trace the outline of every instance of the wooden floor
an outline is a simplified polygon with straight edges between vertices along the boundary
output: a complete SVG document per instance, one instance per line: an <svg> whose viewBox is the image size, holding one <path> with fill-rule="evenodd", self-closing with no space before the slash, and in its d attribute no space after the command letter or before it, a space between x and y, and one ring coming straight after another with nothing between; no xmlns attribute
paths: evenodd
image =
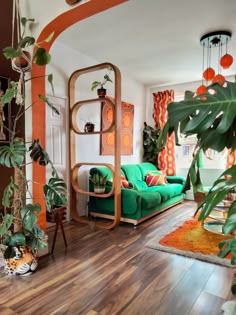
<svg viewBox="0 0 236 315"><path fill-rule="evenodd" d="M224 301L232 298L230 290L234 272L234 268L227 268L144 247L148 240L154 237L156 230L161 228L165 225L173 223L176 218L194 212L194 203L187 202L171 209L141 224L135 231L130 224L124 224L112 231L93 231L89 226L73 224L67 224L65 229L69 248L65 250L61 233L59 233L53 256L46 256L40 259L40 266L36 273L28 277L14 277L10 278L1 273L0 288L0 315L30 314L39 315L61 315L65 314L110 315L116 314L129 315L183 315L187 314L196 315L213 315L221 314L221 306ZM52 230L49 234L49 240L52 240Z"/></svg>

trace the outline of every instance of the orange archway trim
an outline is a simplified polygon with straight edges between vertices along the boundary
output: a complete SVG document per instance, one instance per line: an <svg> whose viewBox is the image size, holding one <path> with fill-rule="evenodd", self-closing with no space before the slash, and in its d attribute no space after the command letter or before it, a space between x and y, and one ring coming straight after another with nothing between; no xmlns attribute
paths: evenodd
<svg viewBox="0 0 236 315"><path fill-rule="evenodd" d="M41 42L53 32L54 32L54 38L48 43L44 43L43 46L48 52L56 39L61 33L72 25L89 17L123 3L129 0L90 0L90 1L65 12L57 17L44 28L38 37L37 42ZM40 94L45 95L45 67L40 67L34 64L32 65L32 77L43 77L40 79L32 80L31 91L32 104L38 102L32 108L32 139L39 139L44 148L46 143L45 138L46 125L45 120L45 106L43 101L38 101L38 95ZM46 168L33 163L32 175L33 183L32 189L34 202L39 202L42 206L42 210L40 214L38 222L41 228L45 230L46 228L46 212L45 203L43 202L43 195L42 186L46 181Z"/></svg>

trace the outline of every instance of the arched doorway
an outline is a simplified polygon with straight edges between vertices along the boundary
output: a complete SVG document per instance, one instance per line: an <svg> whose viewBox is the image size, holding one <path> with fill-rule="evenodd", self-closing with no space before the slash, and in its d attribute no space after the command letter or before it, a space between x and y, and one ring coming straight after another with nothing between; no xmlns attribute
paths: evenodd
<svg viewBox="0 0 236 315"><path fill-rule="evenodd" d="M61 33L72 25L82 20L118 5L128 1L129 0L90 0L89 2L79 5L72 9L58 16L45 27L40 34L36 42L40 42L54 32L54 38L48 43L44 43L43 47L49 52L52 45L56 39ZM46 212L45 205L42 204L43 194L41 186L36 183L46 183L46 172L44 167L34 164L32 171L32 178L33 182L32 189L34 202L40 202L42 205L42 210L38 222L41 227L45 230L46 226ZM45 106L40 104L32 108L32 138L35 139L39 138L43 147L45 147L45 132L46 128L45 123ZM40 67L34 64L32 65L32 77L38 77L42 76L42 78L36 81L32 80L31 92L32 104L38 100L38 95L40 94L45 95L45 67Z"/></svg>

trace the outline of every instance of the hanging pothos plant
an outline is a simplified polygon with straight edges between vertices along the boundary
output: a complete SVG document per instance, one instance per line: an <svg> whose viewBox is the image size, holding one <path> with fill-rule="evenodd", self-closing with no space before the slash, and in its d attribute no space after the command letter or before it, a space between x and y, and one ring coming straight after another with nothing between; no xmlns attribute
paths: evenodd
<svg viewBox="0 0 236 315"><path fill-rule="evenodd" d="M236 149L236 82L225 81L223 86L215 83L207 87L206 93L196 96L191 91L186 91L184 100L179 102L173 102L168 105L168 120L163 129L158 140L158 149L161 150L165 145L167 140L167 136L174 132L177 144L179 143L178 138L178 130L187 137L192 135L196 135L198 140L196 149L193 156L193 160L187 175L187 179L184 191L189 190L191 183L195 191L201 191L202 185L198 165L199 157L199 153L201 149L205 152L210 149L220 152L226 148L234 152ZM206 197L198 204L197 211L201 209L199 220L203 220L208 217L211 212L217 204L224 200L226 195L232 191L236 186L236 164L228 169L215 181ZM224 224L223 230L224 234L232 234L236 229L236 200L234 200L231 205L227 214L227 218ZM236 265L236 236L231 239L223 242L219 244L220 251L218 256L224 257L230 252L232 252L231 264ZM232 292L236 294L236 283L232 287Z"/></svg>

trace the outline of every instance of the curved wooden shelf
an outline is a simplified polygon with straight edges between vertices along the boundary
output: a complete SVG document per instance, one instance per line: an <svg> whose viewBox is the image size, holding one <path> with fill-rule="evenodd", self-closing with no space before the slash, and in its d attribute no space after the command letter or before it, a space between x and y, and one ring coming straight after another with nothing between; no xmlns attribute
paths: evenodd
<svg viewBox="0 0 236 315"><path fill-rule="evenodd" d="M114 182L112 182L112 187L110 192L109 193L99 194L93 192L89 192L82 189L80 187L78 180L78 172L81 166L87 165L96 166L104 166L110 169L112 173L113 179L115 175L115 174L113 165L108 163L77 163L73 168L71 174L71 182L73 189L77 192L85 195L97 197L102 198L106 198L110 196L114 193Z"/></svg>
<svg viewBox="0 0 236 315"><path fill-rule="evenodd" d="M76 194L77 192L84 195L100 197L101 198L106 198L113 194L114 194L114 221L108 224L102 223L96 223L95 227L106 229L111 229L120 223L121 209L121 196L120 173L120 140L121 112L121 77L119 69L114 65L110 63L103 63L98 65L77 70L73 72L69 80L69 95L70 117L70 121L69 125L70 131L69 143L70 147L69 160L71 173L70 200L70 205L72 217L76 222L82 223L91 224L88 218L80 217L76 208ZM76 162L76 135L94 135L109 132L114 130L114 165L107 163L96 163ZM75 84L78 78L83 75L91 72L111 68L114 72L114 89L115 95L113 103L109 98L102 98L90 99L76 102L75 97ZM102 130L89 133L83 132L77 127L76 116L81 106L85 106L89 104L104 101L109 102L113 110L113 122L106 130ZM103 165L111 169L113 176L113 181L112 190L106 194L96 194L92 192L86 192L80 188L77 178L78 170L83 165Z"/></svg>
<svg viewBox="0 0 236 315"><path fill-rule="evenodd" d="M103 134L112 131L114 127L115 121L115 114L114 116L115 110L115 106L113 102L108 98L94 98L96 99L92 99L80 101L74 104L71 110L71 126L73 130L76 134L84 135L93 134ZM110 126L106 129L98 131L88 132L81 131L77 125L77 114L82 106L87 105L93 103L97 103L98 101L100 106L101 102L106 102L110 104L112 109L113 115L113 121L112 121Z"/></svg>

